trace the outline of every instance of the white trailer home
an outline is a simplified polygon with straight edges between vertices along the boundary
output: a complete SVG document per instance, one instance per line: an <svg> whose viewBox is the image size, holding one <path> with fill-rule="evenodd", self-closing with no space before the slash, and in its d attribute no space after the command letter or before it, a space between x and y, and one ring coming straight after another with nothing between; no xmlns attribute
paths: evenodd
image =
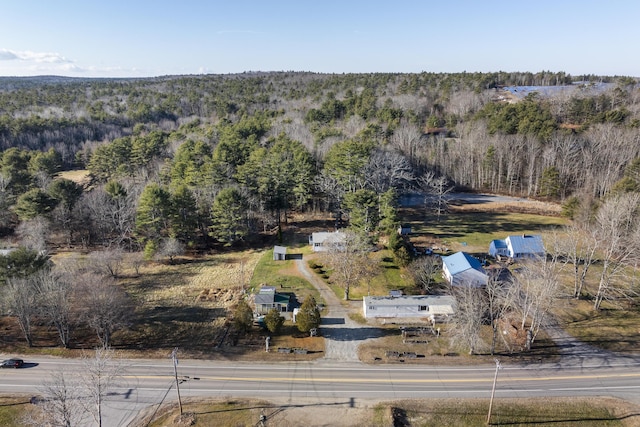
<svg viewBox="0 0 640 427"><path fill-rule="evenodd" d="M363 314L365 318L434 318L437 316L448 316L453 314L455 302L452 296L432 295L405 295L396 297L390 296L378 297L380 296L368 296L363 298Z"/></svg>

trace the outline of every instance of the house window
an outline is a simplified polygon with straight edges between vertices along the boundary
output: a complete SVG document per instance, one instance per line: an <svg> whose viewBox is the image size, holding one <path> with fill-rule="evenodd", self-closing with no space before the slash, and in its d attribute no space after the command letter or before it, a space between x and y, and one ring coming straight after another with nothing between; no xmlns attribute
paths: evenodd
<svg viewBox="0 0 640 427"><path fill-rule="evenodd" d="M370 306L369 305L368 310L374 310L377 308L374 306Z"/></svg>
<svg viewBox="0 0 640 427"><path fill-rule="evenodd" d="M422 306L419 306L419 311L426 311L428 310L428 306L424 305L420 305Z"/></svg>

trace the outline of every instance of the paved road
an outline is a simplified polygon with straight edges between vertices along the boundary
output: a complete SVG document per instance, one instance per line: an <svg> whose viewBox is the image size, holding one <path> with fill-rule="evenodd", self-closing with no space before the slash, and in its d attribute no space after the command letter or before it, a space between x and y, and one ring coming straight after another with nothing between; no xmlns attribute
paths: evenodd
<svg viewBox="0 0 640 427"><path fill-rule="evenodd" d="M204 396L223 399L232 396L270 399L292 405L302 402L352 402L369 404L376 401L415 398L489 398L496 365L471 367L385 366L369 366L344 362L338 363L304 362L270 365L264 364L181 360L177 371L181 380L180 390L183 398ZM593 396L615 396L640 403L640 366L636 363L604 367L583 365L570 368L543 364L532 366L504 366L499 375L496 397ZM122 381L104 401L104 426L127 426L141 409L153 410L164 400L176 400L172 362L168 360L125 360L126 371ZM38 365L22 370L3 370L0 374L0 392L19 393L35 393L50 373L63 370L70 372L81 369L81 360L38 358L28 361Z"/></svg>
<svg viewBox="0 0 640 427"><path fill-rule="evenodd" d="M446 199L450 202L462 202L466 204L495 203L512 203L516 202L521 203L537 203L536 201L525 198L491 194L471 193L448 193ZM424 206L425 200L428 196L416 193L412 193L401 196L399 201L401 206L406 207Z"/></svg>

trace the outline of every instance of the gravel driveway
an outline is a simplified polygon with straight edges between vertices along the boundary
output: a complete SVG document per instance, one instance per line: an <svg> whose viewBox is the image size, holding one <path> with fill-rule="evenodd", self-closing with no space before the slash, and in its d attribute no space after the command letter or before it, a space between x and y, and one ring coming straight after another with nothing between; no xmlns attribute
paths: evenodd
<svg viewBox="0 0 640 427"><path fill-rule="evenodd" d="M298 270L319 292L326 305L328 312L322 317L320 331L325 340L325 361L356 362L360 363L357 352L358 346L366 340L383 336L378 328L369 327L353 321L348 315L349 310L357 310L362 302L357 301L351 302L341 301L326 284L311 271L304 259L299 259L295 261Z"/></svg>

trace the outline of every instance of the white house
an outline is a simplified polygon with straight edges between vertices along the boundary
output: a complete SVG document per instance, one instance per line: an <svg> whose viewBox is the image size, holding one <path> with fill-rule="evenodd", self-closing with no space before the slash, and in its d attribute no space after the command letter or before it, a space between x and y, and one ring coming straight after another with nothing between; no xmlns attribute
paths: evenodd
<svg viewBox="0 0 640 427"><path fill-rule="evenodd" d="M346 234L344 232L336 231L334 232L314 232L309 238L309 244L311 245L314 252L322 252L327 251L328 244L333 243L337 243L344 242L346 238Z"/></svg>
<svg viewBox="0 0 640 427"><path fill-rule="evenodd" d="M447 316L453 314L455 301L452 296L417 295L411 296L406 295L398 297L386 296L381 297L377 296L367 296L363 298L363 314L365 318L419 318L426 317L433 318L436 316Z"/></svg>
<svg viewBox="0 0 640 427"><path fill-rule="evenodd" d="M494 257L504 256L514 260L530 258L537 258L544 257L546 252L540 235L524 235L512 235L507 237L503 240L495 240L491 242L489 249L489 254Z"/></svg>
<svg viewBox="0 0 640 427"><path fill-rule="evenodd" d="M459 252L442 258L443 264L443 273L446 280L453 286L468 286L477 287L486 286L488 281L488 276L484 270L479 260L472 256L464 252Z"/></svg>

